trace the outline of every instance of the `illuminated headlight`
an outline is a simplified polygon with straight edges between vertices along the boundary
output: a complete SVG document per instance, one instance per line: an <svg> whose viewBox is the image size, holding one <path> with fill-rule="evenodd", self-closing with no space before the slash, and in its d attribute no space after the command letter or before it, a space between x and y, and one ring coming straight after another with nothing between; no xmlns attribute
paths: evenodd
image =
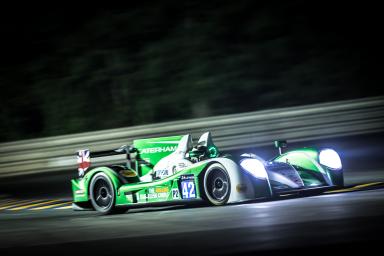
<svg viewBox="0 0 384 256"><path fill-rule="evenodd" d="M264 165L260 160L256 159L254 159L246 158L241 161L240 164L243 169L255 177L261 179L267 179L267 173L265 169Z"/></svg>
<svg viewBox="0 0 384 256"><path fill-rule="evenodd" d="M342 169L342 165L341 160L337 152L331 149L325 149L321 151L319 155L319 160L320 164L324 165L332 169L336 169L337 170Z"/></svg>

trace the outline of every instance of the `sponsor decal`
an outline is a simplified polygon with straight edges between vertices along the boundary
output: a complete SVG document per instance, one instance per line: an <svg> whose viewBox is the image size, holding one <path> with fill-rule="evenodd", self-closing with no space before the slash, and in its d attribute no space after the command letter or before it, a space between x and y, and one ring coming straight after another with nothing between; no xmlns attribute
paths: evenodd
<svg viewBox="0 0 384 256"><path fill-rule="evenodd" d="M79 194L84 194L84 190L78 190L74 193Z"/></svg>
<svg viewBox="0 0 384 256"><path fill-rule="evenodd" d="M169 192L169 191L168 187L156 187L155 190L156 193L165 193Z"/></svg>
<svg viewBox="0 0 384 256"><path fill-rule="evenodd" d="M157 193L157 197L160 198L166 198L168 195L169 194L165 192L163 193Z"/></svg>
<svg viewBox="0 0 384 256"><path fill-rule="evenodd" d="M181 175L180 178L182 180L194 180L194 175L192 174L184 174L186 175Z"/></svg>
<svg viewBox="0 0 384 256"><path fill-rule="evenodd" d="M162 147L159 147L145 148L141 150L141 153L149 154L160 153L167 152L171 152L175 151L177 147L175 146L166 146Z"/></svg>
<svg viewBox="0 0 384 256"><path fill-rule="evenodd" d="M140 194L140 199L143 200L150 199L163 198L167 198L169 193L169 189L166 187L151 187L149 188L148 189L148 193L146 194Z"/></svg>
<svg viewBox="0 0 384 256"><path fill-rule="evenodd" d="M157 198L157 194L141 194L140 197L140 199L144 200L147 199L153 199Z"/></svg>
<svg viewBox="0 0 384 256"><path fill-rule="evenodd" d="M184 163L178 163L178 166L179 170L186 168L188 166Z"/></svg>
<svg viewBox="0 0 384 256"><path fill-rule="evenodd" d="M160 178L167 177L168 175L168 170L156 170L156 174L155 176Z"/></svg>
<svg viewBox="0 0 384 256"><path fill-rule="evenodd" d="M151 199L162 198L166 198L168 197L168 193L164 192L165 193L161 193L147 194L141 194L140 197L141 200Z"/></svg>

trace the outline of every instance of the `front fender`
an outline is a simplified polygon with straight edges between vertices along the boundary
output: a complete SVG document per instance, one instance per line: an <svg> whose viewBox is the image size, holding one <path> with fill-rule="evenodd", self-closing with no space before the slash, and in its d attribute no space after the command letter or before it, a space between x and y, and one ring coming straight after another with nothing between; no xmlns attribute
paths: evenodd
<svg viewBox="0 0 384 256"><path fill-rule="evenodd" d="M336 179L333 174L334 174L330 169L325 166L322 166L319 162L319 153L321 150L314 148L303 148L300 149L289 151L281 155L276 157L273 161L278 162L283 162L288 163L294 166L302 168L307 171L311 171L317 173L323 177L325 183L330 186L336 184ZM306 182L305 177L302 177L303 181ZM311 183L310 179L307 183Z"/></svg>

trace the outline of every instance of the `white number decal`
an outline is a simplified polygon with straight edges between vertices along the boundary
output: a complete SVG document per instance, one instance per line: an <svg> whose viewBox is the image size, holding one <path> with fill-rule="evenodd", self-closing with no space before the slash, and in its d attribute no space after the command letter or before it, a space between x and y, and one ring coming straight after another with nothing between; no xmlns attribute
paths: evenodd
<svg viewBox="0 0 384 256"><path fill-rule="evenodd" d="M179 197L179 190L177 189L172 189L172 195L173 199L178 199Z"/></svg>
<svg viewBox="0 0 384 256"><path fill-rule="evenodd" d="M189 194L189 198L194 198L196 197L195 193L195 189L194 182L188 182Z"/></svg>
<svg viewBox="0 0 384 256"><path fill-rule="evenodd" d="M182 182L182 190L183 198L188 198L189 193L188 192L187 184L189 183L186 182Z"/></svg>
<svg viewBox="0 0 384 256"><path fill-rule="evenodd" d="M193 181L185 181L183 182L182 183L182 192L183 198L187 198L185 199L192 198L196 198L195 189L195 185Z"/></svg>

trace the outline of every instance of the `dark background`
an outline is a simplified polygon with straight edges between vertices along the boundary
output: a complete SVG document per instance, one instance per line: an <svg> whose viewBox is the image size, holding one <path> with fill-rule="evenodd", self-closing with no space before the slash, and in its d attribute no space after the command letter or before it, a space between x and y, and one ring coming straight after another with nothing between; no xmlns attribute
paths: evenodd
<svg viewBox="0 0 384 256"><path fill-rule="evenodd" d="M80 132L181 119L233 113L370 96L382 95L382 21L379 4L347 2L307 1L189 1L137 1L118 7L62 5L40 7L31 5L5 6L1 7L0 116L0 141L6 141Z"/></svg>

